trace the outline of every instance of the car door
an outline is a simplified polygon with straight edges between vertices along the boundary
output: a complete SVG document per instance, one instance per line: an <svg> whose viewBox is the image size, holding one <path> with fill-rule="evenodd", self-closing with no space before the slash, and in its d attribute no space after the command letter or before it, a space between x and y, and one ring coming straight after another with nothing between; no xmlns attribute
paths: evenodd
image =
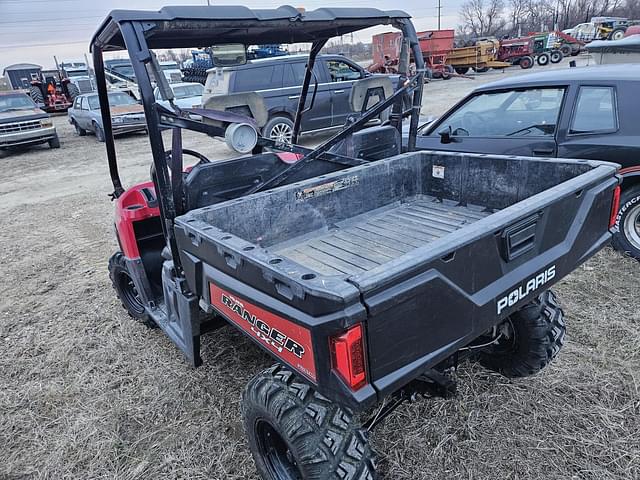
<svg viewBox="0 0 640 480"><path fill-rule="evenodd" d="M567 86L562 86L503 89L495 91L477 92L466 99L434 124L427 127L424 134L419 134L417 140L417 148L424 149L496 154L553 157L557 155L556 135L559 120L565 101Z"/></svg>
<svg viewBox="0 0 640 480"><path fill-rule="evenodd" d="M558 157L602 160L616 162L625 167L638 164L638 148L633 146L636 142L630 142L629 139L637 138L637 122L633 120L639 116L635 108L636 85L622 82L601 82L597 83L575 86L574 105L567 113L566 127L558 136ZM621 121L622 118L631 120L625 122Z"/></svg>
<svg viewBox="0 0 640 480"><path fill-rule="evenodd" d="M357 65L344 59L338 58L327 58L322 60L331 89L332 109L332 126L343 126L349 115L353 113L349 100L352 87L354 82L365 77L364 70Z"/></svg>
<svg viewBox="0 0 640 480"><path fill-rule="evenodd" d="M331 107L331 87L327 81L324 69L320 61L316 61L313 71L315 77L312 77L306 100L306 108L312 107L309 111L303 114L300 127L303 132L323 129L331 127L332 114ZM282 92L282 99L285 104L285 110L291 115L295 114L298 106L306 69L306 59L293 62L289 62L284 65L284 80ZM317 79L317 89L314 100L314 87Z"/></svg>
<svg viewBox="0 0 640 480"><path fill-rule="evenodd" d="M80 100L76 115L76 121L79 127L85 129L89 128L88 119L88 101L86 97L81 97Z"/></svg>

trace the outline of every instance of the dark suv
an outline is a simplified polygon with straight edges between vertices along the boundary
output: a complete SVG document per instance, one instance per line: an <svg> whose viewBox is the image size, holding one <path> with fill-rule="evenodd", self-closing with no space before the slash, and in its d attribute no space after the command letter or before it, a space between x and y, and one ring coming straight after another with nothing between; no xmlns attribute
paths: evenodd
<svg viewBox="0 0 640 480"><path fill-rule="evenodd" d="M304 77L308 55L291 55L289 56L254 60L244 65L224 68L221 74L210 74L206 82L203 105L209 97L246 92L257 92L264 98L268 114L268 120L263 129L263 136L279 141L290 142L293 128L293 120L296 110ZM318 86L313 108L302 117L301 130L306 133L341 127L351 112L349 96L353 82L371 75L359 65L341 55L319 55L316 60L314 71ZM313 90L314 78L307 101L309 106Z"/></svg>
<svg viewBox="0 0 640 480"><path fill-rule="evenodd" d="M498 81L479 87L437 120L424 127L417 139L417 149L495 154L589 159L610 161L623 165L620 173L623 177L621 201L615 224L617 231L613 241L615 247L640 259L640 137L637 132L640 121L640 64L581 67L536 73ZM496 180L495 190L508 190L513 187Z"/></svg>

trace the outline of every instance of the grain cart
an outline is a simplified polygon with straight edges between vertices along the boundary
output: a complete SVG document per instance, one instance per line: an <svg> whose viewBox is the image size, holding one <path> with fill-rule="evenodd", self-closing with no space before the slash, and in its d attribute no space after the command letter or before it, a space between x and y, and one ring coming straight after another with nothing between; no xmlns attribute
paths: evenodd
<svg viewBox="0 0 640 480"><path fill-rule="evenodd" d="M506 39L500 40L500 47L498 53L498 60L518 65L523 69L528 69L533 67L534 63L534 42L533 37L525 37Z"/></svg>
<svg viewBox="0 0 640 480"><path fill-rule="evenodd" d="M500 44L498 40L480 40L472 46L462 47L452 49L448 55L447 60L447 64L451 65L459 75L464 75L471 69L478 73L483 73L487 71L491 68L497 69L510 67L511 63L497 60L498 53Z"/></svg>
<svg viewBox="0 0 640 480"><path fill-rule="evenodd" d="M91 43L103 119L110 175L113 184L119 249L108 262L114 289L131 317L161 328L195 366L201 365L200 336L230 324L276 360L276 365L258 374L247 384L242 401L242 416L250 448L261 476L266 479L366 479L375 477L375 457L366 435L399 405L419 395L451 395L456 383L449 375L460 361L473 355L485 366L509 376L533 375L551 361L562 345L565 329L562 311L549 288L610 241L610 211L616 211L617 165L600 162L414 151L422 96L424 64L417 35L407 13L366 8L328 8L303 12L288 6L270 10L223 6L166 7L158 12L113 11L100 26ZM291 144L254 136L253 119L235 112L177 108L151 49L216 46L218 65L244 63L243 44L311 42ZM314 101L317 88L313 73L316 57L329 38L380 25L393 26L401 31L400 81L391 96L370 102L391 80L373 75L355 83L350 99L354 113L339 132L313 150L297 145L301 117ZM102 53L127 49L139 84L147 122L153 163L150 181L124 189L120 179L111 126ZM249 154L228 160L211 159L182 145L183 129L218 137L233 137ZM402 154L400 136L404 116L409 116L408 150ZM152 72L158 80L165 108L156 100L150 78ZM371 120L392 109L385 124L367 128ZM260 98L250 94L245 99L257 113ZM161 128L172 130L171 146L164 144ZM409 49L416 60L416 74L409 75ZM197 160L191 169L182 168L185 155Z"/></svg>

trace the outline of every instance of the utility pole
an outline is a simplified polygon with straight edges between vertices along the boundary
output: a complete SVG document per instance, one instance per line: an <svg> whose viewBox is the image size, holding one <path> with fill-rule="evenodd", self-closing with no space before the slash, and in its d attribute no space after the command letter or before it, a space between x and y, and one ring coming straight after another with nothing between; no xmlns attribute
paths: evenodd
<svg viewBox="0 0 640 480"><path fill-rule="evenodd" d="M441 4L441 0L438 0L438 4L437 8L438 12L437 19L438 17L438 30L442 29L441 28L441 11L442 7Z"/></svg>

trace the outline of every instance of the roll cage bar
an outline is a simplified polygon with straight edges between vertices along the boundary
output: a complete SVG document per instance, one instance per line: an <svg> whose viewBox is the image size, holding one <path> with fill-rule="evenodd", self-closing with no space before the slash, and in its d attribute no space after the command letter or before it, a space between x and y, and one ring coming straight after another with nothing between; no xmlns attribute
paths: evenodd
<svg viewBox="0 0 640 480"><path fill-rule="evenodd" d="M408 150L415 148L424 74L424 65L415 29L407 13L400 11L383 11L371 8L324 8L304 13L288 5L276 9L254 10L240 6L182 6L162 8L159 12L120 10L112 11L96 32L90 44L93 59L104 130L109 170L114 190L111 198L116 199L125 192L119 175L107 91L103 52L127 50L136 76L147 123L153 160L153 178L165 238L177 265L179 258L172 223L178 214L177 187L182 181L181 174L169 173L182 171L182 144L179 129L188 129L214 136L224 136L224 128L192 119L182 113L192 113L215 120L232 121L236 114L203 110L171 111L156 103L152 81L152 72L164 97L172 104L173 96L165 77L159 72L153 49L205 47L222 43L262 44L267 43L312 43L294 124L293 145L285 145L260 137L256 153L265 147L302 154L302 158L279 174L252 187L248 194L282 183L289 175L309 162L319 158L351 166L365 162L361 160L329 152L330 148L359 129L392 105L390 124L401 131L403 117L410 116ZM391 25L403 33L399 86L392 96L368 110L337 134L314 150L295 145L299 136L301 119L306 107L316 57L329 39L378 25ZM167 155L160 128L173 128L172 155ZM416 63L416 75L409 76L409 54Z"/></svg>

